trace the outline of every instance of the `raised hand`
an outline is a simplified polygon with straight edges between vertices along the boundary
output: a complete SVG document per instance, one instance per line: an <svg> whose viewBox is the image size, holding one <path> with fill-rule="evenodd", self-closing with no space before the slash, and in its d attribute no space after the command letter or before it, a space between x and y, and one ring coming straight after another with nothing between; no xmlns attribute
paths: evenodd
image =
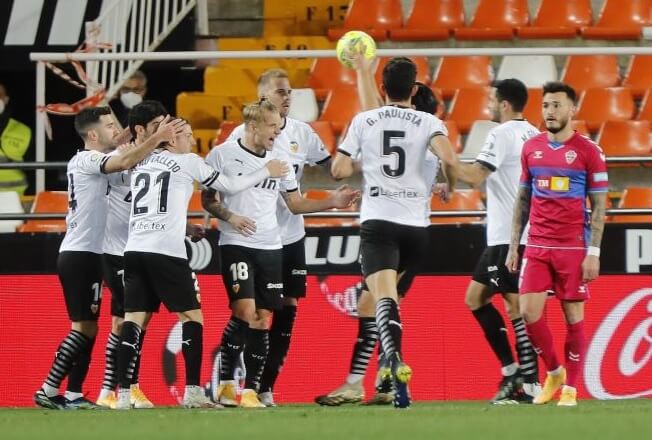
<svg viewBox="0 0 652 440"><path fill-rule="evenodd" d="M277 159L274 159L266 163L265 167L269 170L270 177L275 178L280 178L285 176L289 173L290 169L287 163Z"/></svg>
<svg viewBox="0 0 652 440"><path fill-rule="evenodd" d="M205 237L206 231L204 227L200 225L192 224L188 223L186 227L186 235L190 237L192 242L197 242L201 240L201 239Z"/></svg>
<svg viewBox="0 0 652 440"><path fill-rule="evenodd" d="M168 114L160 123L155 134L160 136L162 142L166 142L172 145L175 145L175 140L178 135L182 134L184 129L187 124L186 120L180 119L174 119Z"/></svg>
<svg viewBox="0 0 652 440"><path fill-rule="evenodd" d="M438 196L442 202L447 203L450 199L450 188L448 183L435 183L432 188L432 194Z"/></svg>
<svg viewBox="0 0 652 440"><path fill-rule="evenodd" d="M341 209L349 207L359 199L361 195L361 191L354 189L347 185L343 185L331 192L331 199L333 203L333 207L336 208Z"/></svg>

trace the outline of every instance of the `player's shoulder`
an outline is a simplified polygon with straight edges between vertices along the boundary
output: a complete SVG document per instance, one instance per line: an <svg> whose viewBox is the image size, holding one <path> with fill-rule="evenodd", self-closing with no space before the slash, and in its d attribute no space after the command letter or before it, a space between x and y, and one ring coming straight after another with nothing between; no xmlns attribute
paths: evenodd
<svg viewBox="0 0 652 440"><path fill-rule="evenodd" d="M312 127L307 123L303 121L290 117L286 117L286 127L283 129L289 129L293 131L303 132L304 131L310 132L313 131Z"/></svg>
<svg viewBox="0 0 652 440"><path fill-rule="evenodd" d="M219 155L223 155L235 151L239 148L239 144L237 140L227 140L221 144L214 146L207 155L207 159L210 157L216 157Z"/></svg>
<svg viewBox="0 0 652 440"><path fill-rule="evenodd" d="M524 150L527 148L537 147L541 145L541 143L547 143L547 134L546 132L542 132L534 136L525 141L524 146Z"/></svg>

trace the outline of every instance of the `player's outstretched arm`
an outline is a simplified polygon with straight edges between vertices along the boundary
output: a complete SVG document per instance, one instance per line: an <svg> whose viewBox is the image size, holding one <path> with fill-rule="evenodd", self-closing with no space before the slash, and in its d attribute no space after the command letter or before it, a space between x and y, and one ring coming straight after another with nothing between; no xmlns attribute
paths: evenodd
<svg viewBox="0 0 652 440"><path fill-rule="evenodd" d="M228 176L221 172L218 177L208 186L220 192L232 193L236 193L249 188L259 183L267 178L281 178L285 176L289 173L290 169L287 163L276 159L266 162L265 167L246 175Z"/></svg>
<svg viewBox="0 0 652 440"><path fill-rule="evenodd" d="M480 185L488 178L492 171L483 164L479 162L475 162L471 164L463 163L457 160L454 166L454 172L457 178L475 187Z"/></svg>
<svg viewBox="0 0 652 440"><path fill-rule="evenodd" d="M454 188L457 180L457 171L455 167L458 161L458 159L450 142L447 136L440 133L433 136L430 141L429 146L430 151L438 157L443 164L443 170L448 181L451 192Z"/></svg>
<svg viewBox="0 0 652 440"><path fill-rule="evenodd" d="M186 123L183 119L173 119L169 116L167 116L160 124L156 132L145 141L130 148L126 148L116 155L110 156L104 165L103 171L106 173L113 173L130 169L150 154L160 144L165 142L173 144L176 136L181 134Z"/></svg>
<svg viewBox="0 0 652 440"><path fill-rule="evenodd" d="M289 210L294 214L299 214L322 211L333 208L347 208L360 198L361 192L352 188L347 185L343 185L335 190L330 192L330 196L326 199L320 200L307 199L300 194L298 190L290 192L280 192Z"/></svg>
<svg viewBox="0 0 652 440"><path fill-rule="evenodd" d="M583 282L588 282L597 278L599 274L600 264L600 249L604 228L607 193L589 193L591 204L591 239L589 245L587 254L582 264L583 278Z"/></svg>
<svg viewBox="0 0 652 440"><path fill-rule="evenodd" d="M235 230L246 236L252 236L256 231L256 225L255 221L246 217L238 215L230 211L218 198L219 196L215 190L212 189L202 190L202 205L205 210L212 215L220 220L228 222Z"/></svg>
<svg viewBox="0 0 652 440"><path fill-rule="evenodd" d="M339 151L338 151L335 157L332 161L331 168L331 174L333 178L337 180L349 177L353 174L355 170L355 166L354 162L350 156Z"/></svg>
<svg viewBox="0 0 652 440"><path fill-rule="evenodd" d="M373 73L376 62L376 57L368 58L363 55L366 51L366 46L363 44L356 46L357 50L350 51L347 55L353 67L356 71L357 79L357 89L362 111L372 110L380 107L383 103L378 90Z"/></svg>
<svg viewBox="0 0 652 440"><path fill-rule="evenodd" d="M506 267L510 272L515 273L518 271L518 265L519 259L518 250L524 226L527 222L529 218L531 195L531 187L520 186L516 199L512 221L512 228L511 241L506 261Z"/></svg>

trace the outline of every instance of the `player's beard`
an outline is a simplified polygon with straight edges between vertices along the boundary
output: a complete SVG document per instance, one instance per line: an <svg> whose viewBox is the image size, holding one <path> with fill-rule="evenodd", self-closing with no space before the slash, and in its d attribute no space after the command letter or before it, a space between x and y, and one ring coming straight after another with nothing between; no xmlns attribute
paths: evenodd
<svg viewBox="0 0 652 440"><path fill-rule="evenodd" d="M570 122L570 118L567 118L563 120L559 120L559 126L557 127L551 127L547 124L547 120L546 123L546 128L550 133L555 134L565 129L566 127Z"/></svg>

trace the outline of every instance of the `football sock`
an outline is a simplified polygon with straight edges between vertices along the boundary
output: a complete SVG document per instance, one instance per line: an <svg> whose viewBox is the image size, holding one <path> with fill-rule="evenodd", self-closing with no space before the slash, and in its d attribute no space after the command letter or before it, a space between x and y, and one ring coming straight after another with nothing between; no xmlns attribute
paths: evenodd
<svg viewBox="0 0 652 440"><path fill-rule="evenodd" d="M292 331L296 317L297 310L297 306L293 305L285 305L282 309L275 312L273 318L272 325L269 332L269 351L266 363L261 377L260 392L268 392L272 391L276 380L286 359L290 344Z"/></svg>
<svg viewBox="0 0 652 440"><path fill-rule="evenodd" d="M92 352L96 338L94 337L88 339L88 343L86 345L80 352L76 361L73 365L68 377L67 391L71 393L82 394L82 387L88 373L91 360Z"/></svg>
<svg viewBox="0 0 652 440"><path fill-rule="evenodd" d="M473 311L471 312L483 330L485 337L490 346L503 367L513 364L515 363L507 335L507 330L505 327L505 323L501 315L491 302Z"/></svg>
<svg viewBox="0 0 652 440"><path fill-rule="evenodd" d="M245 365L246 369L245 388L258 391L260 384L260 379L266 362L269 349L269 330L265 329L254 329L250 328L248 332L244 353Z"/></svg>
<svg viewBox="0 0 652 440"><path fill-rule="evenodd" d="M518 357L520 373L528 379L538 381L538 368L537 357L526 331L524 320L519 318L511 321L514 330L516 342L516 352Z"/></svg>
<svg viewBox="0 0 652 440"><path fill-rule="evenodd" d="M182 324L182 350L185 364L186 374L186 386L199 386L201 368L203 344L203 324L193 321L187 321Z"/></svg>
<svg viewBox="0 0 652 440"><path fill-rule="evenodd" d="M222 337L220 348L220 356L221 360L220 373L220 380L234 380L234 371L238 363L239 358L246 341L249 324L245 321L232 315L224 330Z"/></svg>
<svg viewBox="0 0 652 440"><path fill-rule="evenodd" d="M140 343L141 328L133 322L125 321L122 326L120 341L118 348L117 375L120 389L129 389L133 379L133 375L138 355L142 345Z"/></svg>
<svg viewBox="0 0 652 440"><path fill-rule="evenodd" d="M117 385L117 356L119 340L119 336L111 332L108 338L105 351L105 366L104 377L102 387L103 390L107 390L114 391Z"/></svg>
<svg viewBox="0 0 652 440"><path fill-rule="evenodd" d="M376 309L376 321L380 340L387 359L393 359L395 354L401 355L402 335L402 327L396 301L391 298L382 298L377 302Z"/></svg>
<svg viewBox="0 0 652 440"><path fill-rule="evenodd" d="M567 324L567 334L564 348L567 372L567 376L566 385L576 388L578 379L582 368L586 347L586 340L584 330L584 321L580 321L574 324Z"/></svg>
<svg viewBox="0 0 652 440"><path fill-rule="evenodd" d="M70 372L79 355L90 342L89 338L82 333L72 329L69 334L62 340L55 354L55 358L47 377L42 387L45 393L50 397L56 396L63 380Z"/></svg>
<svg viewBox="0 0 652 440"><path fill-rule="evenodd" d="M360 377L364 377L371 357L378 339L378 332L375 318L366 317L358 319L358 332L352 355L349 373L349 378L352 379L352 376Z"/></svg>
<svg viewBox="0 0 652 440"><path fill-rule="evenodd" d="M139 340L138 354L134 368L133 376L132 380L132 384L139 384L139 374L141 362L142 348L146 334L146 330L142 328Z"/></svg>
<svg viewBox="0 0 652 440"><path fill-rule="evenodd" d="M547 371L552 371L557 369L560 365L555 352L553 342L553 338L547 323L542 316L540 319L533 323L526 324L526 328L532 344L543 360L546 367Z"/></svg>

